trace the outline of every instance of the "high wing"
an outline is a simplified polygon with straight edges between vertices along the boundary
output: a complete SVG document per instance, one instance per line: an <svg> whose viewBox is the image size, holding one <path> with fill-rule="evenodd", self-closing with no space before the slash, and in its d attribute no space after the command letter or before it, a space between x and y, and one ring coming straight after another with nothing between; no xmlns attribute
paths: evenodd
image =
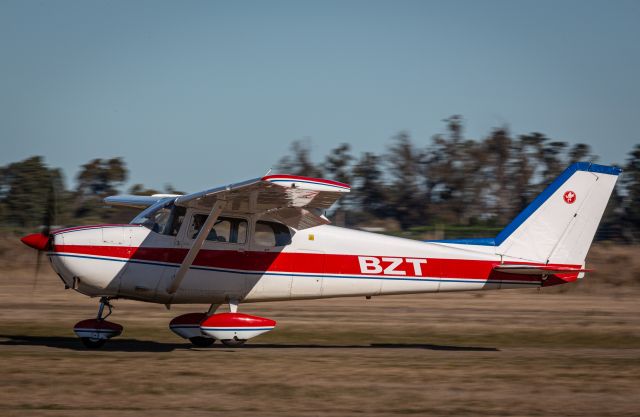
<svg viewBox="0 0 640 417"><path fill-rule="evenodd" d="M298 230L329 223L328 219L321 214L321 210L328 209L344 193L349 192L350 187L346 184L329 180L287 175L272 175L177 197L173 203L179 206L210 210L210 212L198 235L192 244L183 261L165 290L170 294L174 294L178 289L201 248L214 223L223 211L240 213L267 214Z"/></svg>
<svg viewBox="0 0 640 417"><path fill-rule="evenodd" d="M113 206L117 206L139 208L145 208L150 206L164 199L172 197L179 197L179 195L173 194L155 194L151 196L128 195L124 195L110 196L105 198L104 201L106 203Z"/></svg>
<svg viewBox="0 0 640 417"><path fill-rule="evenodd" d="M288 175L270 175L185 195L173 195L159 194L151 196L112 196L105 199L107 204L132 207L147 207L157 204L166 204L173 200L174 205L205 210L209 211L209 215L178 269L165 290L170 294L174 294L178 289L201 248L206 237L223 211L250 214L264 214L276 219L293 228L299 230L330 223L321 211L328 209L345 193L350 191L350 185L331 180Z"/></svg>
<svg viewBox="0 0 640 417"><path fill-rule="evenodd" d="M289 175L270 175L262 177L177 197L174 203L179 206L210 210L217 201L226 201L225 210L231 212L255 214L268 214L295 229L299 230L331 222L322 215L323 211L329 208L345 193L350 191L349 185L331 180Z"/></svg>

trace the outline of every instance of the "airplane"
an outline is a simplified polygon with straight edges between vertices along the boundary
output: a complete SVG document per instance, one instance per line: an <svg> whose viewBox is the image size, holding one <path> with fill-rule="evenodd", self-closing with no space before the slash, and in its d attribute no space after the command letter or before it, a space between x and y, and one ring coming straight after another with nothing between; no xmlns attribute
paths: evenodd
<svg viewBox="0 0 640 417"><path fill-rule="evenodd" d="M174 304L207 304L209 309L177 316L168 324L171 331L198 347L208 347L218 340L226 346L240 346L248 340L273 329L276 321L238 312L240 304L273 301L438 292L538 288L574 282L586 274L585 259L621 169L579 161L571 165L494 238L420 241L333 226L323 213L350 189L349 185L331 180L290 175L269 175L185 195L113 196L104 199L110 205L144 209L128 224L105 224L67 228L28 235L21 239L25 244L46 254L65 286L91 297L99 297L97 316L76 323L74 332L88 348L99 348L109 339L122 333L123 326L108 320L114 299L127 299L163 304L168 308ZM228 304L229 312L216 312L222 304Z"/></svg>

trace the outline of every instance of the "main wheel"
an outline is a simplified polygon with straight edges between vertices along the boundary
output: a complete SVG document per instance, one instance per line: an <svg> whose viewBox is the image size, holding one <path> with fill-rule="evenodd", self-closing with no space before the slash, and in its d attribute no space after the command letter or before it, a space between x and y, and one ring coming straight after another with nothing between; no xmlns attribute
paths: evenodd
<svg viewBox="0 0 640 417"><path fill-rule="evenodd" d="M246 341L246 340L234 338L235 339L225 339L220 341L226 346L233 347L239 347L243 345Z"/></svg>
<svg viewBox="0 0 640 417"><path fill-rule="evenodd" d="M197 347L208 347L214 344L215 340L214 338L204 337L200 336L196 336L189 339L192 344Z"/></svg>
<svg viewBox="0 0 640 417"><path fill-rule="evenodd" d="M85 337L84 338L80 338L84 346L91 349L96 349L101 347L106 343L107 339L96 339Z"/></svg>

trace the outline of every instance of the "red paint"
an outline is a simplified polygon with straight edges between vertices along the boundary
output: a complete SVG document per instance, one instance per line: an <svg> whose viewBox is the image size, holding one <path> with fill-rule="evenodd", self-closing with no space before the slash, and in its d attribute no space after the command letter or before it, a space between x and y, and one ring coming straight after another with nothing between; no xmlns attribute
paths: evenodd
<svg viewBox="0 0 640 417"><path fill-rule="evenodd" d="M51 232L52 235L63 233L83 230L88 229L93 229L107 227L144 227L139 224L98 224L96 225L92 225L78 226L60 229Z"/></svg>
<svg viewBox="0 0 640 417"><path fill-rule="evenodd" d="M567 273L580 272L591 272L594 270L590 269L582 269L581 267L565 266L554 266L546 265L542 266L536 267L543 270L555 271L554 270L558 271L562 271Z"/></svg>
<svg viewBox="0 0 640 417"><path fill-rule="evenodd" d="M49 249L50 237L42 234L43 233L35 233L22 237L20 240L26 245L37 250L42 251Z"/></svg>
<svg viewBox="0 0 640 417"><path fill-rule="evenodd" d="M169 326L190 325L198 325L207 317L206 313L188 313L176 317L170 322Z"/></svg>
<svg viewBox="0 0 640 417"><path fill-rule="evenodd" d="M79 322L74 326L75 331L80 329L85 330L93 329L98 330L110 330L114 331L119 334L122 332L123 328L122 326L116 323L110 322L105 320L91 319L87 319Z"/></svg>
<svg viewBox="0 0 640 417"><path fill-rule="evenodd" d="M573 204L576 200L577 196L576 195L573 191L569 190L570 191L566 191L563 196L564 201L568 204Z"/></svg>
<svg viewBox="0 0 640 417"><path fill-rule="evenodd" d="M357 255L299 253L283 252L263 252L255 251L245 252L201 249L193 265L198 266L256 272L285 272L292 273L362 275ZM428 263L421 265L421 275L417 276L412 265L405 263L397 267L395 271L404 271L405 275L396 275L374 274L377 276L399 278L405 277L412 278L421 277L459 278L484 280L489 279L505 279L517 281L533 281L531 276L492 271L494 267L500 264L498 261L447 259L428 258ZM158 262L181 264L188 251L187 249L169 248L111 246L56 245L54 249L58 252ZM543 264L516 262L506 264L525 264L551 268L559 267L580 269L582 265Z"/></svg>
<svg viewBox="0 0 640 417"><path fill-rule="evenodd" d="M201 327L227 327L231 328L254 327L273 327L277 324L275 321L270 319L241 313L221 313L219 314L215 314L209 317L201 323Z"/></svg>
<svg viewBox="0 0 640 417"><path fill-rule="evenodd" d="M268 181L271 179L286 179L294 181L296 180L303 181L311 181L328 185L331 185L345 188L350 189L350 185L336 181L325 179L316 178L300 176L288 175L282 174L284 175L272 175L266 176L261 179L263 181Z"/></svg>
<svg viewBox="0 0 640 417"><path fill-rule="evenodd" d="M557 275L552 275L542 282L542 286L544 287L564 284L574 282L577 280L577 274L555 274Z"/></svg>

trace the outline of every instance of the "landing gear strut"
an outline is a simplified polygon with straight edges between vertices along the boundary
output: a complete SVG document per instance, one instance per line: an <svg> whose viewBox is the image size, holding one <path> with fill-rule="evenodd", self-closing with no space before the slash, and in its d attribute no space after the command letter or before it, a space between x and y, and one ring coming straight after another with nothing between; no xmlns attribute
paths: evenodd
<svg viewBox="0 0 640 417"><path fill-rule="evenodd" d="M107 321L106 318L110 316L112 312L112 306L109 301L109 297L101 297L97 315L95 319L84 320L78 323L74 327L74 331L86 348L99 348L103 346L107 340L120 334L123 329L121 325ZM109 312L103 317L105 306Z"/></svg>
<svg viewBox="0 0 640 417"><path fill-rule="evenodd" d="M109 301L108 297L101 297L100 301L97 315L96 320L100 322L105 320L109 316L112 314L112 306ZM107 339L103 338L81 337L81 341L85 347L90 348L100 348L106 343ZM102 316L104 312L104 307L108 307L108 312L103 318Z"/></svg>

